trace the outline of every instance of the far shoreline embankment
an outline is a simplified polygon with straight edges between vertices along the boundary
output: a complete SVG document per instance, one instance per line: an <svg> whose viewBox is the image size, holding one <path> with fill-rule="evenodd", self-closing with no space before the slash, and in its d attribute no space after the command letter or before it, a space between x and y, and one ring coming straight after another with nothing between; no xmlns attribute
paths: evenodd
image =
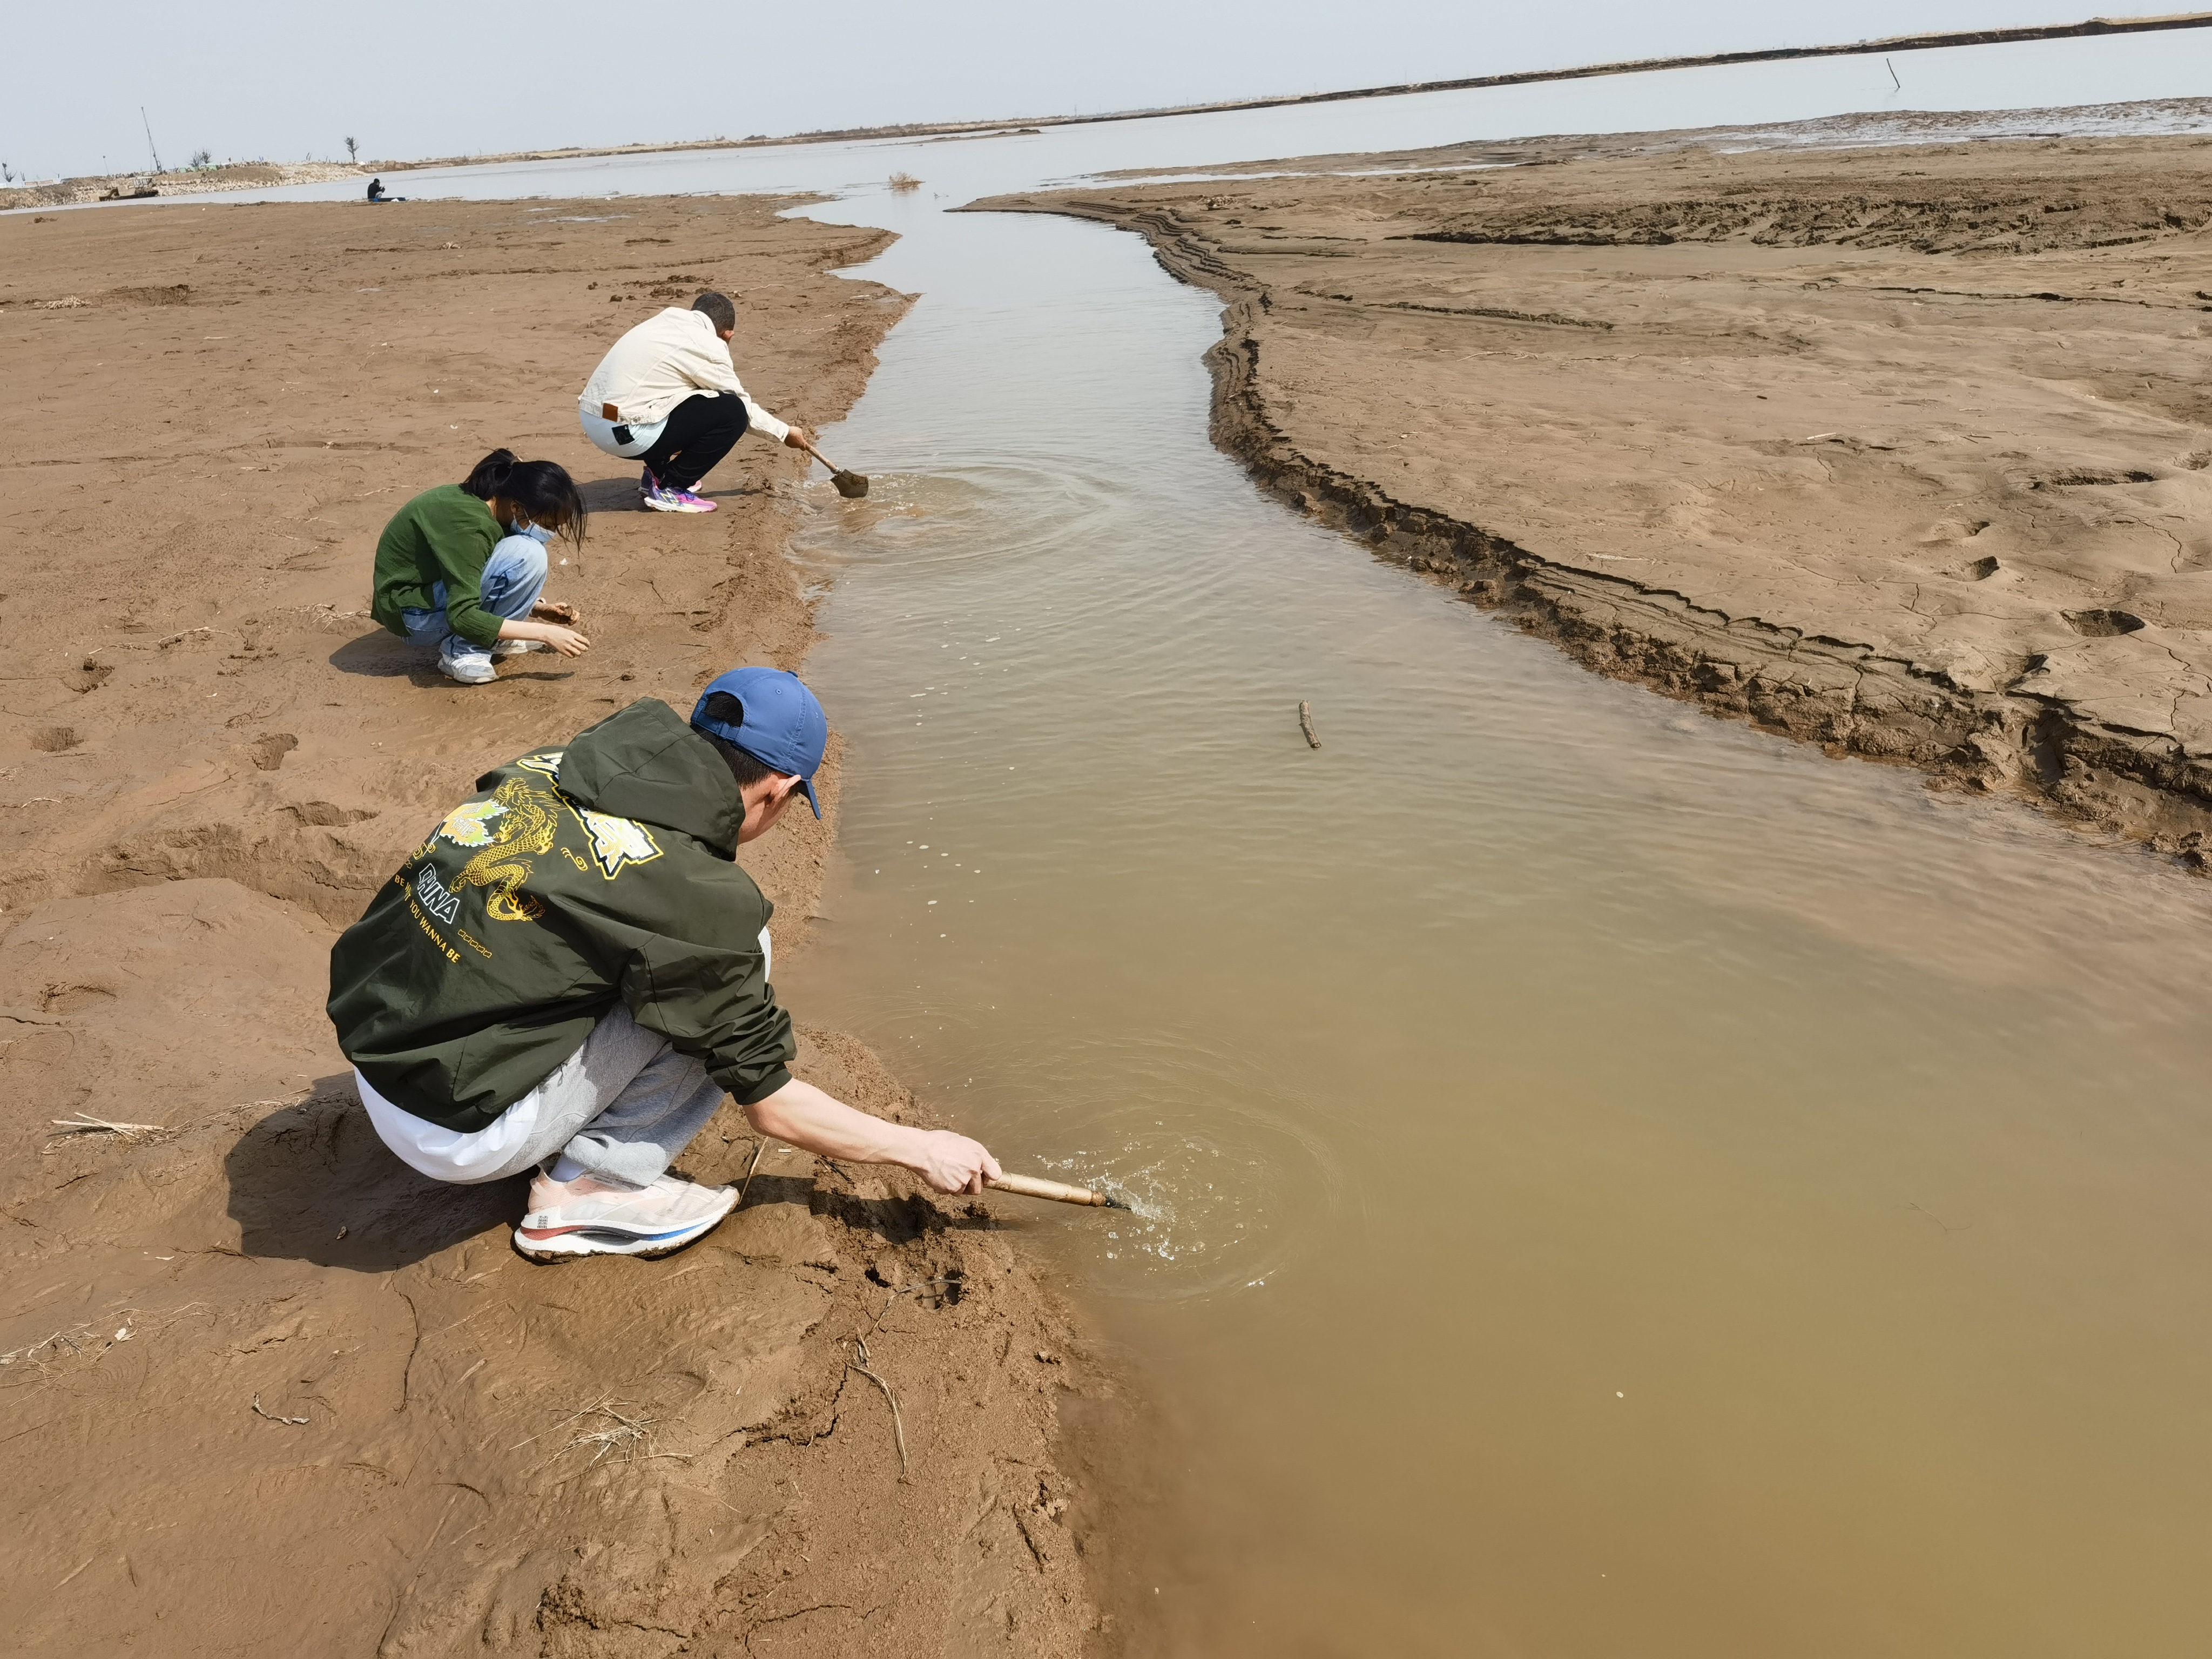
<svg viewBox="0 0 2212 1659"><path fill-rule="evenodd" d="M1960 30L1941 30L1825 44L1784 46L1497 72L1443 79L1109 111L931 121L817 130L789 134L639 142L355 162L227 162L217 167L201 167L77 176L0 188L0 211L155 195L260 188L270 182L318 182L384 172L847 143L931 142L1033 135L1045 129L1303 107L1439 93L1503 89L1538 84L1695 70L2172 33L2212 27L2212 13L2195 12ZM159 188L180 179L191 180L182 191Z"/></svg>

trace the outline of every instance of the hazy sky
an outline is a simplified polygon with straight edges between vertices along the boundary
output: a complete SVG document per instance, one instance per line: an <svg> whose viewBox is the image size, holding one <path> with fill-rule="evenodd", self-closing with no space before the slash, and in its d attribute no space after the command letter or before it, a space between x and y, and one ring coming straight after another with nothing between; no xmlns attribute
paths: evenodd
<svg viewBox="0 0 2212 1659"><path fill-rule="evenodd" d="M793 131L852 125L1117 109L1932 30L2073 21L2098 12L2085 0L1866 0L1846 10L1790 0L1562 0L1543 6L1475 0L1132 0L1075 6L1030 0L843 0L841 4L611 5L571 0L393 0L357 8L234 0L198 7L112 0L91 23L71 6L26 7L7 27L8 88L0 109L0 159L33 177L146 167L143 104L163 162L174 167L204 147L217 159L339 157L349 133L375 159Z"/></svg>

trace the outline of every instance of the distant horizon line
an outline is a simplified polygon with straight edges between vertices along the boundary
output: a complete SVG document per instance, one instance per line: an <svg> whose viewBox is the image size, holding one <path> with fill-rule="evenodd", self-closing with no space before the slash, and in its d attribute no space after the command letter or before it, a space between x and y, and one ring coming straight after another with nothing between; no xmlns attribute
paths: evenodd
<svg viewBox="0 0 2212 1659"><path fill-rule="evenodd" d="M349 165L366 173L709 149L767 148L817 143L1023 132L1042 129L1308 106L1429 93L1474 90L1689 69L2154 33L2212 27L2212 11L2125 17L2095 17L2072 23L1922 33L1826 45L1777 47L1642 59L1335 90L1097 112L908 123L817 130L785 135L550 147L363 162L305 158L301 162L228 161L223 165ZM80 178L164 177L181 168L62 177L40 185L21 179L14 188L49 187Z"/></svg>
<svg viewBox="0 0 2212 1659"><path fill-rule="evenodd" d="M2144 33L2212 27L2212 11L2127 17L2095 17L2072 23L1923 33L1820 46L1778 47L1612 62L1560 69L1528 70L1297 94L1285 94L1086 114L1036 115L817 130L775 137L685 140L623 145L576 146L360 164L398 171L454 165L714 149L768 148L799 144L976 134L1288 107L1430 93L1485 89L1569 80L1760 63Z"/></svg>

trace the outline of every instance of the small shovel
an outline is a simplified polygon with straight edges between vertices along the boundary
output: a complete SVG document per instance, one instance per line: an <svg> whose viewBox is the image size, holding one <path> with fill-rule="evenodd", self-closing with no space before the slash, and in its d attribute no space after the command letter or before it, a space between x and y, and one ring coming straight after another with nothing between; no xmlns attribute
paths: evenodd
<svg viewBox="0 0 2212 1659"><path fill-rule="evenodd" d="M863 498L869 493L870 481L867 477L838 467L809 442L804 445L808 453L830 471L832 476L831 482L841 495L848 499Z"/></svg>
<svg viewBox="0 0 2212 1659"><path fill-rule="evenodd" d="M1124 1209L1128 1207L1108 1195L1087 1188L1042 1179L1016 1176L1002 1176L999 1177L986 1177L985 1184L991 1189L1075 1205Z"/></svg>

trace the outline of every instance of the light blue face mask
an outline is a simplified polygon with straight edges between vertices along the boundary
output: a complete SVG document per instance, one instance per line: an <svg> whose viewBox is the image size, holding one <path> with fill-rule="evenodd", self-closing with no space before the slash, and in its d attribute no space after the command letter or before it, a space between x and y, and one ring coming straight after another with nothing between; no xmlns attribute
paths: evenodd
<svg viewBox="0 0 2212 1659"><path fill-rule="evenodd" d="M535 525L525 519L519 518L515 520L510 534L528 536L541 544L548 544L555 537L555 532Z"/></svg>

